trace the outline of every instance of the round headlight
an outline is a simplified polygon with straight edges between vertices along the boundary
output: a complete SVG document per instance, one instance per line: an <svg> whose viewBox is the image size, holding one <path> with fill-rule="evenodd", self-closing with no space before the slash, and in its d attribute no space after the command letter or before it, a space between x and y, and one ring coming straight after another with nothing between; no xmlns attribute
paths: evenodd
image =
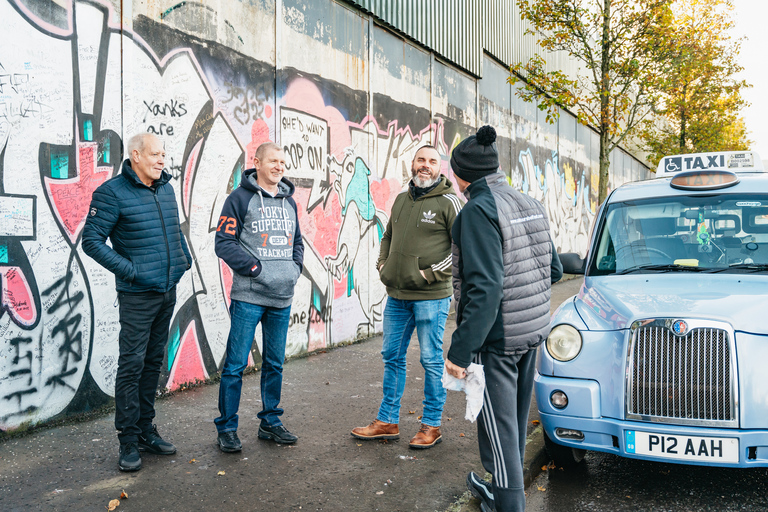
<svg viewBox="0 0 768 512"><path fill-rule="evenodd" d="M561 324L552 329L546 342L547 349L550 355L555 359L561 361L569 361L575 358L579 353L582 346L582 338L580 332L572 326L567 324Z"/></svg>

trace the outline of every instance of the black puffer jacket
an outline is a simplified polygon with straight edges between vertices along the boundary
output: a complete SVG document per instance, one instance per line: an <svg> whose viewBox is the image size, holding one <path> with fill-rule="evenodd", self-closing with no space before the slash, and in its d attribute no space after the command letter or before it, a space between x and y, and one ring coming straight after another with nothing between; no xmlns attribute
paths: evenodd
<svg viewBox="0 0 768 512"><path fill-rule="evenodd" d="M121 174L109 180L94 191L83 233L82 247L85 253L115 275L117 292L137 292L154 291L164 293L177 284L186 270L191 266L192 260L186 241L180 229L177 205L173 188L169 181L171 177L166 171L149 187L142 183L132 168L129 160L124 160ZM111 249L105 242L108 237L112 241Z"/></svg>

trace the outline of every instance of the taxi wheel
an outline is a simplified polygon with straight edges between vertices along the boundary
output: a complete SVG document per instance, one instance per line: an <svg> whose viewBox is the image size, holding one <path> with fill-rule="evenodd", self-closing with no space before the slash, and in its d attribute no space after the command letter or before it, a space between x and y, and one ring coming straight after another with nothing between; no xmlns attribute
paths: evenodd
<svg viewBox="0 0 768 512"><path fill-rule="evenodd" d="M559 466L568 468L578 466L583 460L587 450L560 445L556 443L544 432L544 438L546 451L558 467Z"/></svg>

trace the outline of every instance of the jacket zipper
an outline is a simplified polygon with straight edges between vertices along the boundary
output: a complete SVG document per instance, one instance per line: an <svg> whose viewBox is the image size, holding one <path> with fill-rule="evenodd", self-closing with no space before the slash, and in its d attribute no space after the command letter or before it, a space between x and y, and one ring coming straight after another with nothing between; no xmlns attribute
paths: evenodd
<svg viewBox="0 0 768 512"><path fill-rule="evenodd" d="M169 288L170 276L170 249L165 225L163 216L162 211L158 197L158 193L159 187L154 190L154 197L155 201L158 211L163 232L166 249L166 258L167 262L166 267L167 267L165 292L167 292Z"/></svg>

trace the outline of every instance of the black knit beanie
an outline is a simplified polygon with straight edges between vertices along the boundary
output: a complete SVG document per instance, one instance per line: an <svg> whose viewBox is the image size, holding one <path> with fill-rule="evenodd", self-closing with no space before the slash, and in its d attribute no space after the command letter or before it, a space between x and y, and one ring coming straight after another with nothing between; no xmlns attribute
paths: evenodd
<svg viewBox="0 0 768 512"><path fill-rule="evenodd" d="M475 135L467 137L456 146L452 152L450 163L454 173L463 180L471 183L478 179L498 171L499 167L498 152L495 142L496 134L494 127L487 125L480 128Z"/></svg>

